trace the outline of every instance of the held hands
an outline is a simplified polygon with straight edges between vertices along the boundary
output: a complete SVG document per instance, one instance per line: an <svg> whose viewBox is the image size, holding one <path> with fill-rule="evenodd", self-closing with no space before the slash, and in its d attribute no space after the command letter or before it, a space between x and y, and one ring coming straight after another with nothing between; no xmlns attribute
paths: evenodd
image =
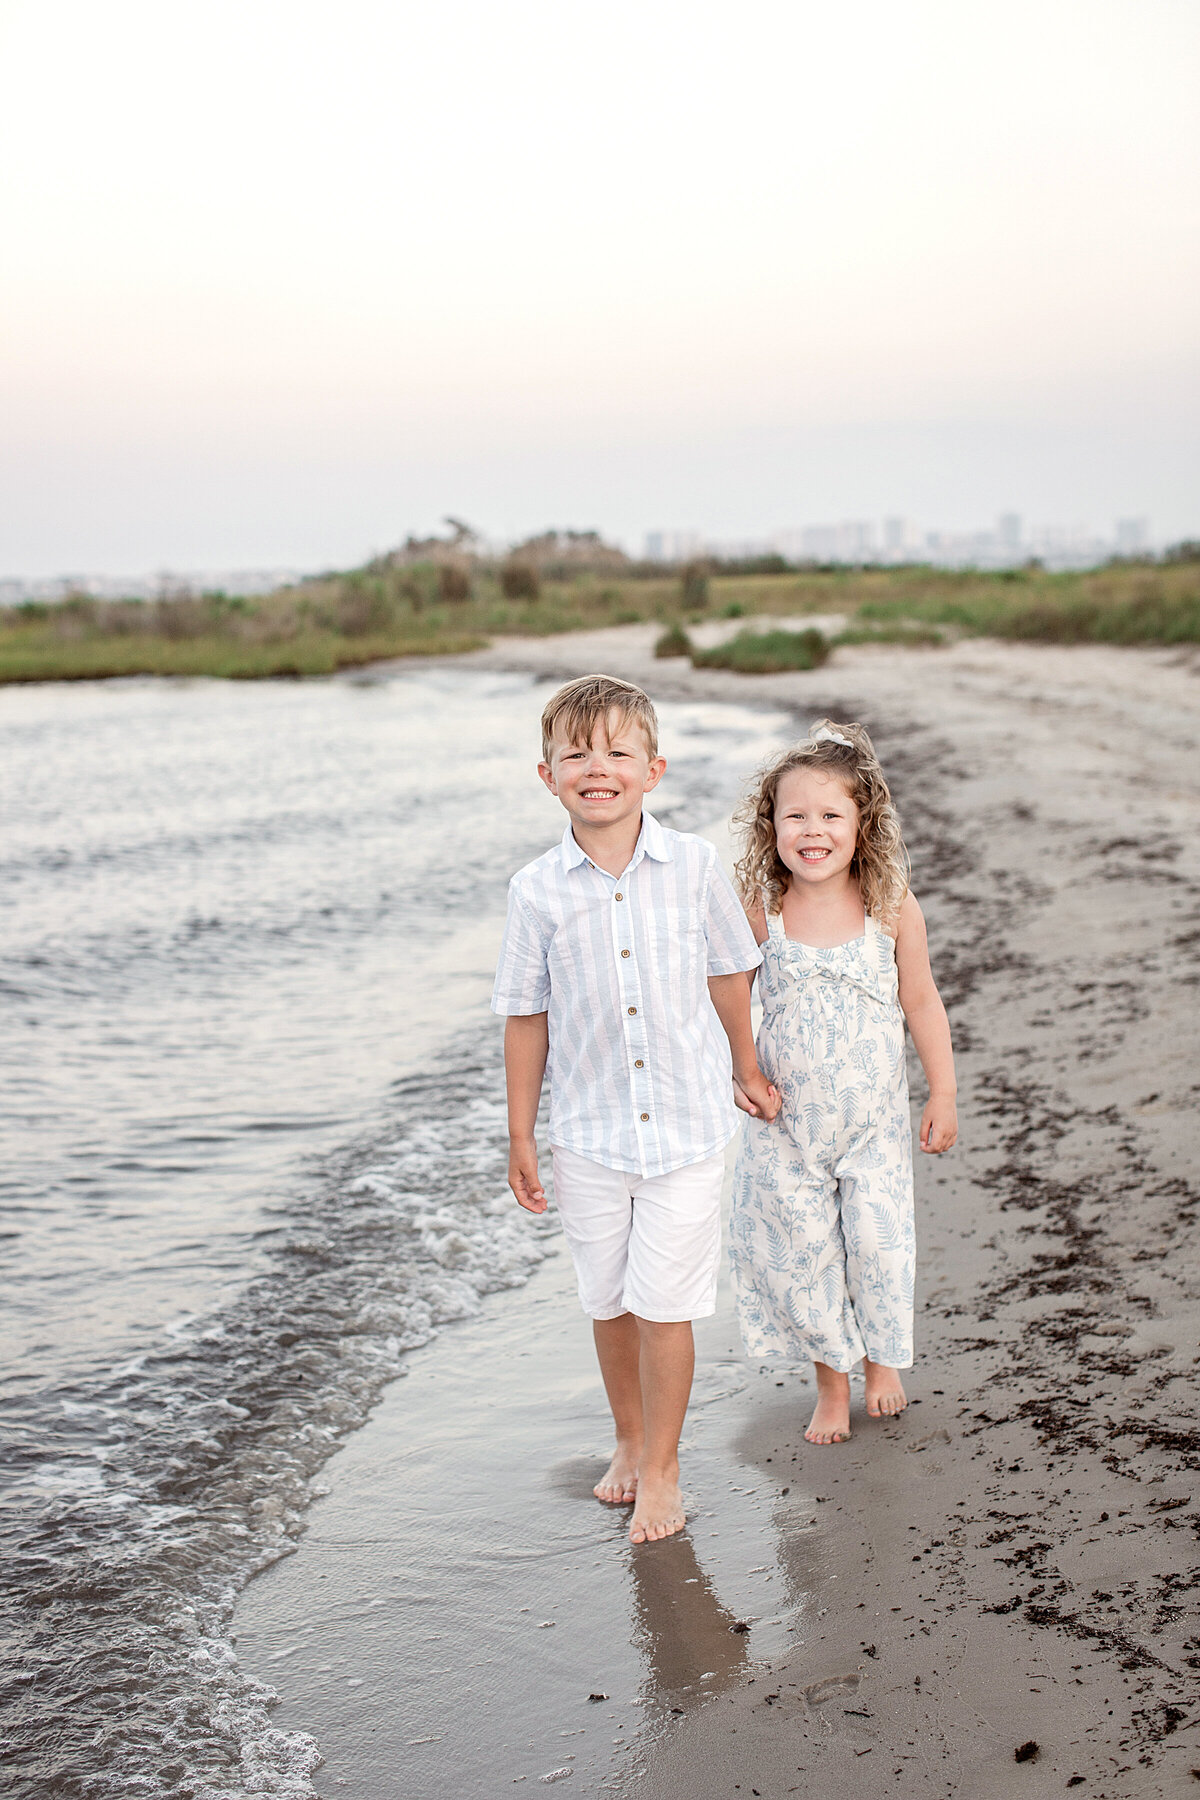
<svg viewBox="0 0 1200 1800"><path fill-rule="evenodd" d="M539 1181L536 1142L532 1139L520 1139L512 1138L510 1144L508 1183L519 1205L535 1214L545 1213L548 1203L544 1190Z"/></svg>
<svg viewBox="0 0 1200 1800"><path fill-rule="evenodd" d="M926 1105L922 1117L919 1135L919 1147L923 1153L940 1154L952 1148L957 1139L958 1131L955 1099L951 1096L940 1096L932 1095Z"/></svg>
<svg viewBox="0 0 1200 1800"><path fill-rule="evenodd" d="M777 1116L781 1105L781 1096L756 1065L751 1072L739 1077L735 1076L733 1082L735 1106L754 1117L760 1117L771 1123Z"/></svg>

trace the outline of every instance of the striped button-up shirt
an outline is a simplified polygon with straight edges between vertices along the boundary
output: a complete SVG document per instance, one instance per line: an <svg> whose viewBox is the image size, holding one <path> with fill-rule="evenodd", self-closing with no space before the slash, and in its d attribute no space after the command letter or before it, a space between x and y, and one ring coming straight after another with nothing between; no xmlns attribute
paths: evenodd
<svg viewBox="0 0 1200 1800"><path fill-rule="evenodd" d="M627 869L616 878L590 862L568 827L560 844L517 873L510 883L508 913L492 1001L492 1011L504 1015L549 1014L550 1142L608 1167L649 1177L705 1159L721 1150L736 1130L729 1046L706 989L708 977L755 969L763 958L712 844L666 828L644 812L637 846Z"/></svg>

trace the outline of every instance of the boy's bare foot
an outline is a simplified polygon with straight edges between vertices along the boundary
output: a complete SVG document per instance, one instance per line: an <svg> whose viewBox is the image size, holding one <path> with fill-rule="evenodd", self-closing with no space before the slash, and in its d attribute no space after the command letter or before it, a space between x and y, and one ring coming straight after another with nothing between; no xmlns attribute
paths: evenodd
<svg viewBox="0 0 1200 1800"><path fill-rule="evenodd" d="M818 1392L817 1404L804 1436L810 1443L827 1445L845 1442L850 1439L850 1376L818 1362L814 1366Z"/></svg>
<svg viewBox="0 0 1200 1800"><path fill-rule="evenodd" d="M638 1544L662 1539L681 1531L686 1523L686 1513L682 1493L677 1480L642 1475L639 1480L635 1510L628 1533L631 1543Z"/></svg>
<svg viewBox="0 0 1200 1800"><path fill-rule="evenodd" d="M619 1505L632 1503L636 1498L638 1482L637 1456L618 1444L607 1470L593 1489L595 1497L606 1504Z"/></svg>
<svg viewBox="0 0 1200 1800"><path fill-rule="evenodd" d="M893 1417L904 1411L908 1402L898 1371L876 1363L864 1358L865 1398L868 1415L874 1417Z"/></svg>

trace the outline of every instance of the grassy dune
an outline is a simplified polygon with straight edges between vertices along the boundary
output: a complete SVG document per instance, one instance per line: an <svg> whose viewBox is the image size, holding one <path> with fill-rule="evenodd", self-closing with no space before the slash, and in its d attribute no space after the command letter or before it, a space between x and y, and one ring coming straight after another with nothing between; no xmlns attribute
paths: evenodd
<svg viewBox="0 0 1200 1800"><path fill-rule="evenodd" d="M641 621L657 621L680 630L705 618L841 614L847 626L831 643L938 643L953 635L978 634L1066 643L1174 644L1200 641L1200 560L1122 563L1087 572L1052 574L1038 568L983 573L914 566L892 569L832 568L760 573L716 569L684 582L678 574L633 568L533 580L533 598L505 594L503 568L477 563L403 565L384 558L362 569L323 577L254 601L221 595L177 595L151 602L97 602L81 595L57 605L0 607L0 683L142 674L244 678L315 675L394 656L454 654L513 633L542 635ZM744 644L732 666L750 671L763 660ZM811 642L792 666L813 666Z"/></svg>

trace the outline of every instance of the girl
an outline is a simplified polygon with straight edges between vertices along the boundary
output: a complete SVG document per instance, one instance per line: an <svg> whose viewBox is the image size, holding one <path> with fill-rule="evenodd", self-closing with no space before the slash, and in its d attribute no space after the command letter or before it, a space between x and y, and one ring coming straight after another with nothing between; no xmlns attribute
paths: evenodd
<svg viewBox="0 0 1200 1800"><path fill-rule="evenodd" d="M903 1024L911 1033L931 1090L920 1126L920 1149L938 1155L956 1142L955 1073L947 1018L930 971L923 915L907 884L907 860L889 790L865 729L826 721L765 769L739 814L744 850L736 869L744 903L765 957L760 976L764 1014L757 1041L760 1066L784 1098L773 1124L755 1114L747 1120L735 1174L730 1243L739 1320L749 1356L771 1362L814 1361L818 1398L805 1438L817 1445L849 1439L850 1370L863 1361L868 1414L892 1417L908 1404L898 1370L911 1366L914 1259L911 1135Z"/></svg>

